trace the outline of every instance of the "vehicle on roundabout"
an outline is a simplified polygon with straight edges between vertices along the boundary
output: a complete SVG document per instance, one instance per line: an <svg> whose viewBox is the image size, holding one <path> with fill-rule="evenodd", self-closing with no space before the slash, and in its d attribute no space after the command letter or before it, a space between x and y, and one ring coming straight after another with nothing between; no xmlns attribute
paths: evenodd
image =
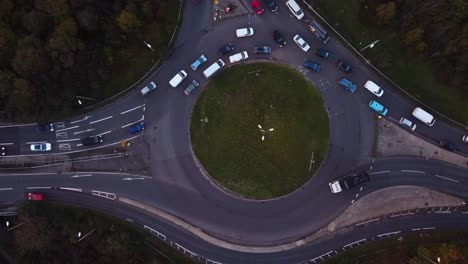
<svg viewBox="0 0 468 264"><path fill-rule="evenodd" d="M355 92L357 89L357 85L352 82L349 80L345 78L343 78L338 81L338 84L345 88L347 90L351 92Z"/></svg>
<svg viewBox="0 0 468 264"><path fill-rule="evenodd" d="M50 123L48 124L39 124L37 130L41 133L53 132L55 129L54 124Z"/></svg>
<svg viewBox="0 0 468 264"><path fill-rule="evenodd" d="M401 117L399 121L399 125L400 124L405 127L413 131L416 129L416 124L409 120L403 117Z"/></svg>
<svg viewBox="0 0 468 264"><path fill-rule="evenodd" d="M92 145L99 144L103 142L103 136L101 135L97 135L88 137L82 139L82 145L84 146L88 145Z"/></svg>
<svg viewBox="0 0 468 264"><path fill-rule="evenodd" d="M462 138L462 142L464 143L468 143L468 135L464 135Z"/></svg>
<svg viewBox="0 0 468 264"><path fill-rule="evenodd" d="M44 152L52 150L51 145L52 144L44 142L46 143L39 143L31 144L30 147L31 151L38 152Z"/></svg>
<svg viewBox="0 0 468 264"><path fill-rule="evenodd" d="M242 51L242 52L235 54L229 57L230 63L234 63L244 60L248 58L248 55L247 51Z"/></svg>
<svg viewBox="0 0 468 264"><path fill-rule="evenodd" d="M378 113L384 116L386 116L389 110L382 105L376 101L375 100L371 100L369 104L369 107Z"/></svg>
<svg viewBox="0 0 468 264"><path fill-rule="evenodd" d="M327 51L323 49L319 48L320 49L316 49L315 54L318 56L326 59L327 58L330 56L330 53Z"/></svg>
<svg viewBox="0 0 468 264"><path fill-rule="evenodd" d="M152 80L148 85L143 88L142 87L141 94L144 96L149 93L153 91L157 88L157 86Z"/></svg>
<svg viewBox="0 0 468 264"><path fill-rule="evenodd" d="M268 6L272 12L277 13L279 8L277 2L276 4L276 0L265 0L266 6Z"/></svg>
<svg viewBox="0 0 468 264"><path fill-rule="evenodd" d="M175 88L187 77L187 73L183 70L180 70L169 82L169 84L174 88Z"/></svg>
<svg viewBox="0 0 468 264"><path fill-rule="evenodd" d="M7 154L7 148L4 146L0 146L0 156L6 156Z"/></svg>
<svg viewBox="0 0 468 264"><path fill-rule="evenodd" d="M196 70L203 64L207 61L207 58L203 55L202 55L194 61L191 65L192 70Z"/></svg>
<svg viewBox="0 0 468 264"><path fill-rule="evenodd" d="M364 84L364 86L367 90L373 94L378 97L380 97L382 96L384 92L382 88L373 82L369 80Z"/></svg>
<svg viewBox="0 0 468 264"><path fill-rule="evenodd" d="M253 36L255 32L253 28L252 27L248 27L246 28L241 28L236 30L236 35L239 39L240 38L246 37Z"/></svg>
<svg viewBox="0 0 468 264"><path fill-rule="evenodd" d="M370 175L365 171L361 171L354 174L347 176L344 177L340 179L329 183L329 187L331 192L334 193L339 193L343 191L344 190L348 190L356 186L361 185L370 181Z"/></svg>
<svg viewBox="0 0 468 264"><path fill-rule="evenodd" d="M45 200L46 196L45 193L35 192L29 192L27 195L28 200L33 201L41 201Z"/></svg>
<svg viewBox="0 0 468 264"><path fill-rule="evenodd" d="M311 69L316 72L320 72L321 68L320 65L312 61L306 61L304 65L306 67Z"/></svg>
<svg viewBox="0 0 468 264"><path fill-rule="evenodd" d="M273 38L277 44L281 47L285 46L286 44L286 42L282 34L277 30L273 31L272 34Z"/></svg>
<svg viewBox="0 0 468 264"><path fill-rule="evenodd" d="M234 46L230 43L225 45L220 48L219 47L219 51L220 55L225 55L233 51L234 50Z"/></svg>
<svg viewBox="0 0 468 264"><path fill-rule="evenodd" d="M272 47L264 45L266 46L264 46L254 47L254 53L257 54L270 54L271 52L271 48Z"/></svg>
<svg viewBox="0 0 468 264"><path fill-rule="evenodd" d="M257 14L258 15L262 15L264 13L264 9L261 6L258 0L253 0L251 3L252 6L254 10Z"/></svg>
<svg viewBox="0 0 468 264"><path fill-rule="evenodd" d="M455 144L452 142L447 140L443 140L439 142L439 146L449 151L454 152L456 147L455 148Z"/></svg>
<svg viewBox="0 0 468 264"><path fill-rule="evenodd" d="M296 44L305 52L306 52L310 49L310 45L299 35L295 35L293 39Z"/></svg>
<svg viewBox="0 0 468 264"><path fill-rule="evenodd" d="M339 60L337 64L337 68L341 70L349 75L351 75L351 70L352 70L350 65L346 64L344 61L340 60Z"/></svg>
<svg viewBox="0 0 468 264"><path fill-rule="evenodd" d="M187 96L192 94L192 93L199 85L198 81L194 80L192 80L192 81L189 85L184 91L184 94L187 95Z"/></svg>
<svg viewBox="0 0 468 264"><path fill-rule="evenodd" d="M130 133L134 134L140 132L144 131L145 127L144 123L142 122L140 123L138 123L131 126L129 128Z"/></svg>

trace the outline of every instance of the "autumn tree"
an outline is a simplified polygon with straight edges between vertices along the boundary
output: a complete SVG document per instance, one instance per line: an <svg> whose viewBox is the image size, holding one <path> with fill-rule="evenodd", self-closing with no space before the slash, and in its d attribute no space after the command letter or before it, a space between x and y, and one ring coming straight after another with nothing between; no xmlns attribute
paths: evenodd
<svg viewBox="0 0 468 264"><path fill-rule="evenodd" d="M43 73L47 72L50 67L49 60L47 56L41 50L31 47L27 48L24 48L17 51L12 61L12 65L15 71L20 75L24 77L29 78L36 76Z"/></svg>
<svg viewBox="0 0 468 264"><path fill-rule="evenodd" d="M132 7L134 7L130 2L126 7L120 14L117 19L119 27L120 27L123 32L129 33L135 31L142 24L135 13L135 8Z"/></svg>
<svg viewBox="0 0 468 264"><path fill-rule="evenodd" d="M395 2L391 1L390 2L379 4L376 9L377 21L380 24L387 24L392 20L395 15L396 11L396 6Z"/></svg>
<svg viewBox="0 0 468 264"><path fill-rule="evenodd" d="M77 38L77 33L78 31L76 23L72 17L66 17L60 24L56 26L52 35L48 43L48 47L51 51L51 56L57 59L61 64L65 68L70 68L74 63L74 54L78 49L80 45L80 42Z"/></svg>
<svg viewBox="0 0 468 264"><path fill-rule="evenodd" d="M411 44L419 43L422 39L422 38L424 31L422 28L418 27L407 32L404 37L404 43L408 46L413 45Z"/></svg>
<svg viewBox="0 0 468 264"><path fill-rule="evenodd" d="M7 65L10 59L14 54L15 44L15 36L13 32L6 26L0 26L0 67Z"/></svg>

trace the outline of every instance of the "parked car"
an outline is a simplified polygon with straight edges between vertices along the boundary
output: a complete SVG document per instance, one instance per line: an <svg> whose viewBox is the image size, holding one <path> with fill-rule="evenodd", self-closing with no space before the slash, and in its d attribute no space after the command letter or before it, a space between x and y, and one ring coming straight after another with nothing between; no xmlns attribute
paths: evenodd
<svg viewBox="0 0 468 264"><path fill-rule="evenodd" d="M6 156L7 154L7 148L4 146L0 146L0 156Z"/></svg>
<svg viewBox="0 0 468 264"><path fill-rule="evenodd" d="M320 49L316 49L315 54L323 58L328 58L330 55L331 54L327 51L323 49L319 48Z"/></svg>
<svg viewBox="0 0 468 264"><path fill-rule="evenodd" d="M271 11L276 13L277 12L279 8L277 2L276 4L276 0L265 0L266 5L269 7Z"/></svg>
<svg viewBox="0 0 468 264"><path fill-rule="evenodd" d="M91 145L98 144L103 142L103 136L101 135L95 135L97 136L93 136L87 137L82 139L82 145Z"/></svg>
<svg viewBox="0 0 468 264"><path fill-rule="evenodd" d="M219 51L220 55L225 55L233 51L234 50L234 46L230 43L223 46L224 47L219 48Z"/></svg>
<svg viewBox="0 0 468 264"><path fill-rule="evenodd" d="M245 28L237 29L236 32L236 36L239 38L251 36L253 36L255 32L253 28L251 27L247 27L249 28Z"/></svg>
<svg viewBox="0 0 468 264"><path fill-rule="evenodd" d="M343 61L341 59L337 64L337 68L343 71L349 75L351 75L351 66L350 66Z"/></svg>
<svg viewBox="0 0 468 264"><path fill-rule="evenodd" d="M238 62L244 60L248 58L248 54L247 51L242 51L242 52L235 54L229 57L230 62L233 63Z"/></svg>
<svg viewBox="0 0 468 264"><path fill-rule="evenodd" d="M203 55L202 55L194 61L191 65L192 70L197 70L201 65L207 61L207 58Z"/></svg>
<svg viewBox="0 0 468 264"><path fill-rule="evenodd" d="M375 100L371 100L369 104L370 108L377 112L378 113L384 116L388 113L388 109L386 108L382 105L376 101Z"/></svg>
<svg viewBox="0 0 468 264"><path fill-rule="evenodd" d="M462 142L464 143L468 143L468 135L464 135L462 138Z"/></svg>
<svg viewBox="0 0 468 264"><path fill-rule="evenodd" d="M310 61L306 61L305 65L304 66L311 69L316 72L320 72L321 68L320 65L314 62Z"/></svg>
<svg viewBox="0 0 468 264"><path fill-rule="evenodd" d="M187 76L187 74L184 70L180 70L169 82L169 84L174 88L178 86Z"/></svg>
<svg viewBox="0 0 468 264"><path fill-rule="evenodd" d="M157 88L157 86L152 80L148 85L143 88L142 87L141 93L143 96L153 91Z"/></svg>
<svg viewBox="0 0 468 264"><path fill-rule="evenodd" d="M271 52L271 47L269 46L261 46L259 47L255 47L254 49L254 53L257 54L270 54Z"/></svg>
<svg viewBox="0 0 468 264"><path fill-rule="evenodd" d="M281 47L282 47L287 44L286 43L286 42L283 36L279 31L275 30L272 34L273 38L277 44Z"/></svg>
<svg viewBox="0 0 468 264"><path fill-rule="evenodd" d="M355 92L358 86L349 80L345 78L343 78L339 80L338 83L340 85L347 89L347 90L351 92Z"/></svg>
<svg viewBox="0 0 468 264"><path fill-rule="evenodd" d="M452 152L455 151L455 144L447 140L442 140L441 142L440 140L439 146L447 150Z"/></svg>
<svg viewBox="0 0 468 264"><path fill-rule="evenodd" d="M129 128L130 133L134 134L140 132L144 131L145 127L144 123L142 122L140 123L138 123L131 126Z"/></svg>
<svg viewBox="0 0 468 264"><path fill-rule="evenodd" d="M400 124L405 127L413 131L416 129L416 124L409 120L403 117L401 117L399 121L399 125Z"/></svg>
<svg viewBox="0 0 468 264"><path fill-rule="evenodd" d="M51 149L51 144L49 143L34 143L36 144L31 144L30 147L31 151L37 152L38 151L43 152L52 150Z"/></svg>
<svg viewBox="0 0 468 264"><path fill-rule="evenodd" d="M195 90L199 85L199 83L195 80L194 79L184 91L184 94L187 95L191 95L194 89Z"/></svg>
<svg viewBox="0 0 468 264"><path fill-rule="evenodd" d="M296 44L305 52L307 52L310 48L309 44L299 35L295 35L293 39Z"/></svg>
<svg viewBox="0 0 468 264"><path fill-rule="evenodd" d="M364 171L360 171L352 175L346 176L338 180L329 183L329 187L331 192L334 193L339 193L343 191L344 190L348 190L354 187L359 186L370 181L370 176L368 172Z"/></svg>
<svg viewBox="0 0 468 264"><path fill-rule="evenodd" d="M253 0L251 3L252 6L255 11L258 15L262 15L264 13L264 9L261 6L258 0Z"/></svg>
<svg viewBox="0 0 468 264"><path fill-rule="evenodd" d="M46 196L44 193L34 192L29 192L27 195L28 200L33 201L41 201L45 200Z"/></svg>
<svg viewBox="0 0 468 264"><path fill-rule="evenodd" d="M53 132L55 129L54 124L50 123L51 124L39 124L38 127L38 131L41 133Z"/></svg>

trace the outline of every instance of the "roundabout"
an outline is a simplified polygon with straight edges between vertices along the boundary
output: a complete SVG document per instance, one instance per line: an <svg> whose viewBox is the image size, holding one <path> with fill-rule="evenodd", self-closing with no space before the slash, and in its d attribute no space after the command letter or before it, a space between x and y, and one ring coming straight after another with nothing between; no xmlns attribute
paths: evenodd
<svg viewBox="0 0 468 264"><path fill-rule="evenodd" d="M195 154L211 177L223 187L245 198L260 199L270 199L285 195L300 187L315 173L326 155L329 133L329 123L320 94L301 74L285 65L264 62L239 65L229 68L210 81L198 98L191 117L191 143Z"/></svg>

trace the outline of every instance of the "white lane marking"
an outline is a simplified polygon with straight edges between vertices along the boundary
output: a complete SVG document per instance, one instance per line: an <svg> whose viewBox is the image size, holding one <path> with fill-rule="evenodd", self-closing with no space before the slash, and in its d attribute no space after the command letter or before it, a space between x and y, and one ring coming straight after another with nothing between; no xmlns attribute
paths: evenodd
<svg viewBox="0 0 468 264"><path fill-rule="evenodd" d="M142 177L140 178L123 178L121 179L125 181L140 180L144 180L146 179Z"/></svg>
<svg viewBox="0 0 468 264"><path fill-rule="evenodd" d="M0 143L0 145L13 145L15 143Z"/></svg>
<svg viewBox="0 0 468 264"><path fill-rule="evenodd" d="M0 128L3 128L16 127L26 126L37 125L37 123L33 123L29 124L22 124L8 125L0 126Z"/></svg>
<svg viewBox="0 0 468 264"><path fill-rule="evenodd" d="M82 189L74 188L60 187L59 188L59 189L64 190L79 192L82 192Z"/></svg>
<svg viewBox="0 0 468 264"><path fill-rule="evenodd" d="M52 187L28 187L25 189L52 189Z"/></svg>
<svg viewBox="0 0 468 264"><path fill-rule="evenodd" d="M424 228L421 229L425 230L433 230L437 228L435 227L428 227Z"/></svg>
<svg viewBox="0 0 468 264"><path fill-rule="evenodd" d="M66 128L54 131L56 132L60 132L73 129L76 128L80 127L78 126L74 126L72 127Z"/></svg>
<svg viewBox="0 0 468 264"><path fill-rule="evenodd" d="M95 130L94 128L92 128L85 130L72 133L75 135L83 133L88 132Z"/></svg>
<svg viewBox="0 0 468 264"><path fill-rule="evenodd" d="M72 178L76 178L85 177L89 177L93 175L91 174L84 174L82 175L74 175L70 177Z"/></svg>
<svg viewBox="0 0 468 264"><path fill-rule="evenodd" d="M143 107L143 112L145 112L146 108L147 107Z"/></svg>
<svg viewBox="0 0 468 264"><path fill-rule="evenodd" d="M82 119L70 122L72 124L84 121L93 116L86 116Z"/></svg>
<svg viewBox="0 0 468 264"><path fill-rule="evenodd" d="M363 187L360 187L360 191L364 190L363 189Z"/></svg>
<svg viewBox="0 0 468 264"><path fill-rule="evenodd" d="M82 146L82 144L80 143L76 145L77 147Z"/></svg>
<svg viewBox="0 0 468 264"><path fill-rule="evenodd" d="M113 193L104 192L100 191L92 190L91 193L93 195L108 199L113 200L114 200L118 197Z"/></svg>
<svg viewBox="0 0 468 264"><path fill-rule="evenodd" d="M401 170L401 172L405 173L405 172L420 173L425 174L425 172L424 171L410 170Z"/></svg>
<svg viewBox="0 0 468 264"><path fill-rule="evenodd" d="M457 183L460 181L446 177L439 175L433 175L436 177L440 178L454 182L458 182Z"/></svg>
<svg viewBox="0 0 468 264"><path fill-rule="evenodd" d="M95 121L89 122L89 124L93 124L96 123L109 119L110 119L114 116L110 116L103 118Z"/></svg>
<svg viewBox="0 0 468 264"><path fill-rule="evenodd" d="M378 171L380 172L375 172L369 173L370 175L379 174L386 173L390 173L390 171Z"/></svg>
<svg viewBox="0 0 468 264"><path fill-rule="evenodd" d="M377 218L373 219L359 223L355 224L357 226L373 222L377 221L381 218Z"/></svg>
<svg viewBox="0 0 468 264"><path fill-rule="evenodd" d="M72 139L60 140L55 141L57 142L67 142L81 140L78 138L76 139Z"/></svg>
<svg viewBox="0 0 468 264"><path fill-rule="evenodd" d="M124 111L120 113L122 115L135 110L140 108L146 105L144 104L141 105L128 110Z"/></svg>
<svg viewBox="0 0 468 264"><path fill-rule="evenodd" d="M142 122L144 119L144 115L143 113L141 120Z"/></svg>
<svg viewBox="0 0 468 264"><path fill-rule="evenodd" d="M26 144L35 144L46 143L46 141L41 141L37 142L26 142Z"/></svg>
<svg viewBox="0 0 468 264"><path fill-rule="evenodd" d="M354 198L351 202L352 205L355 201Z"/></svg>
<svg viewBox="0 0 468 264"><path fill-rule="evenodd" d="M107 131L96 135L94 136L100 136L111 133L113 131L109 130L111 131Z"/></svg>
<svg viewBox="0 0 468 264"><path fill-rule="evenodd" d="M6 191L13 190L13 188L0 188L0 191Z"/></svg>
<svg viewBox="0 0 468 264"><path fill-rule="evenodd" d="M414 228L410 230L414 231L418 231L422 229L420 228Z"/></svg>
<svg viewBox="0 0 468 264"><path fill-rule="evenodd" d="M134 124L136 124L144 120L142 119L135 121L122 126L121 127L121 128L125 128Z"/></svg>

